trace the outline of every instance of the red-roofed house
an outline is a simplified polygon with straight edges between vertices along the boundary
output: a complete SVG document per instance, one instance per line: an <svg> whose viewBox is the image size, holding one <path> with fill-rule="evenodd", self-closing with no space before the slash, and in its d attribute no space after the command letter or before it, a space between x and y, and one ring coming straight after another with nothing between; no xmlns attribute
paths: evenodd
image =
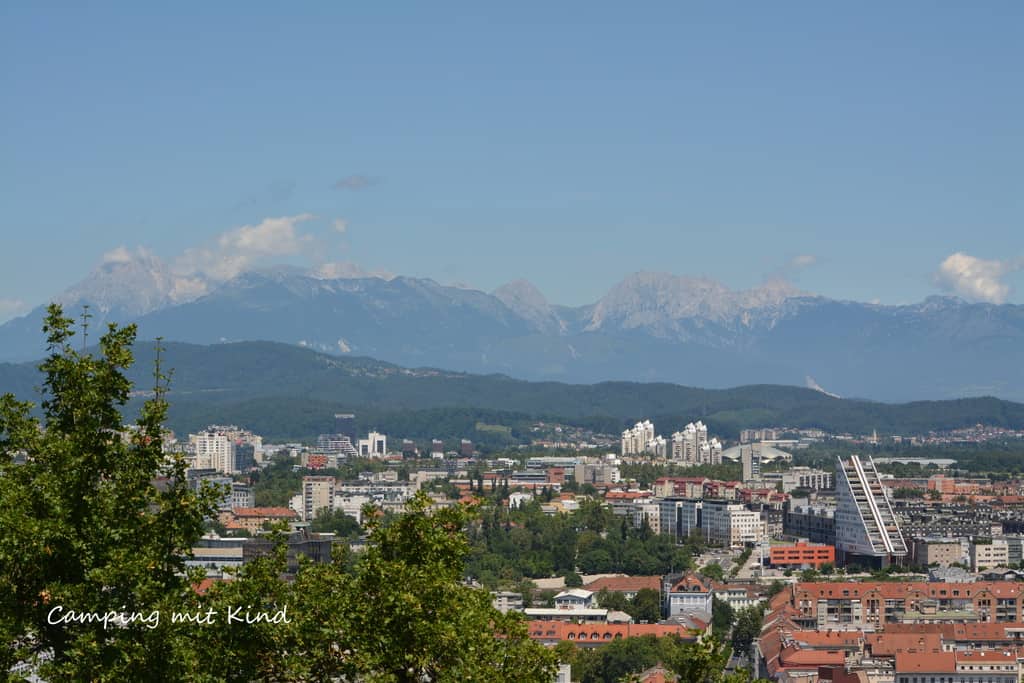
<svg viewBox="0 0 1024 683"><path fill-rule="evenodd" d="M268 521L274 522L281 521L290 522L298 519L298 513L290 508L282 507L258 507L256 508L234 508L229 512L224 513L225 518L221 522L234 528L243 528L254 534L263 528L264 523Z"/></svg>
<svg viewBox="0 0 1024 683"><path fill-rule="evenodd" d="M621 593L628 599L632 600L641 589L652 589L660 594L661 586L661 576L613 576L598 578L585 585L585 589L598 593L602 590L607 590L614 593Z"/></svg>

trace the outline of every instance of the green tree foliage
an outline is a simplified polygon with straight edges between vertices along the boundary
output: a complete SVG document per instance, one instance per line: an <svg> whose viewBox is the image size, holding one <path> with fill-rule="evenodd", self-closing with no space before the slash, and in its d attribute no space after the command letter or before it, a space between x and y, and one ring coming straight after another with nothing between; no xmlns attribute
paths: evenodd
<svg viewBox="0 0 1024 683"><path fill-rule="evenodd" d="M565 586L569 588L573 588L580 587L583 585L582 579L579 574L573 571L571 571L564 575Z"/></svg>
<svg viewBox="0 0 1024 683"><path fill-rule="evenodd" d="M294 492L301 490L303 473L293 470L297 460L285 454L280 454L273 457L270 464L260 471L253 473L253 489L256 507L287 507Z"/></svg>
<svg viewBox="0 0 1024 683"><path fill-rule="evenodd" d="M610 509L595 502L582 505L581 509L570 514L549 516L542 512L539 501L534 500L510 511L501 506L493 506L483 512L482 520L469 529L472 545L467 564L467 574L492 589L502 585L513 586L521 577L540 578L565 575L569 572L594 573L616 572L634 575L659 575L692 568L692 554L700 546L689 543L681 547L674 544L670 538L652 534L649 529L635 529L623 518L615 516Z"/></svg>
<svg viewBox="0 0 1024 683"><path fill-rule="evenodd" d="M74 612L143 614L164 613L192 599L183 559L203 530L203 520L214 512L216 491L205 490L197 496L185 484L183 459L166 457L162 451L166 382L158 363L155 373L155 396L144 403L134 429L126 428L120 410L128 400L131 387L123 372L134 362L130 351L136 328L110 325L100 339L97 356L75 349L73 323L53 304L45 321L49 355L40 367L44 377L41 423L30 415L30 406L7 395L0 399L0 642L0 670L6 671L16 661L32 661L45 652L53 657L39 671L50 680L157 680L186 676L175 646L181 630L163 619L155 629L137 621L123 628L98 622L53 624L50 616Z"/></svg>
<svg viewBox="0 0 1024 683"><path fill-rule="evenodd" d="M749 656L752 642L759 637L763 621L763 607L759 603L739 610L736 615L735 624L732 631L731 640L732 649L739 655Z"/></svg>
<svg viewBox="0 0 1024 683"><path fill-rule="evenodd" d="M602 589L596 596L598 605L604 609L620 611L630 615L637 622L655 623L661 619L661 607L660 592L649 588L639 590L633 598L629 600L623 593Z"/></svg>
<svg viewBox="0 0 1024 683"><path fill-rule="evenodd" d="M639 590L631 601L629 612L637 622L642 622L655 623L661 619L661 605L660 592L656 590L648 588L644 588Z"/></svg>
<svg viewBox="0 0 1024 683"><path fill-rule="evenodd" d="M626 612L630 605L630 602L622 592L610 591L605 587L596 595L597 605L604 609Z"/></svg>
<svg viewBox="0 0 1024 683"><path fill-rule="evenodd" d="M721 639L727 637L732 627L735 617L734 609L726 602L714 596L712 606L712 629L713 633L716 637Z"/></svg>
<svg viewBox="0 0 1024 683"><path fill-rule="evenodd" d="M319 681L335 679L401 683L423 681L549 682L553 674L555 654L530 640L522 617L493 610L489 594L460 582L469 545L465 530L475 511L459 506L431 512L432 500L420 492L402 515L369 519L368 548L355 559L340 551L329 565L303 562L292 583L283 579L288 554L279 532L275 552L244 565L232 581L218 582L201 597L194 590L184 562L221 492L192 493L185 483L185 462L162 454L165 381L157 365L155 397L145 404L136 429L126 434L119 414L131 388L122 371L130 364L134 328L109 327L95 357L73 349L71 322L52 306L46 325L52 355L43 364L45 378L42 425L30 416L30 407L7 396L0 398L0 638L0 667L49 655L52 661L40 663L39 673L48 680L135 681ZM52 624L47 618L57 606L81 612L160 615L159 621L133 621L123 628L99 621ZM173 612L212 617L209 626L173 620ZM229 613L265 615L255 623L229 621Z"/></svg>
<svg viewBox="0 0 1024 683"><path fill-rule="evenodd" d="M699 570L700 574L710 579L717 581L724 581L725 573L721 565L716 562L712 562Z"/></svg>
<svg viewBox="0 0 1024 683"><path fill-rule="evenodd" d="M920 499L925 497L925 490L920 488L900 487L894 489L892 493L893 498L898 499Z"/></svg>
<svg viewBox="0 0 1024 683"><path fill-rule="evenodd" d="M317 533L327 532L336 534L339 539L348 539L357 538L361 533L361 528L355 518L339 510L322 509L310 524L310 530Z"/></svg>
<svg viewBox="0 0 1024 683"><path fill-rule="evenodd" d="M635 680L635 675L659 663L675 675L680 683L749 683L752 679L745 670L727 675L725 668L728 661L728 650L716 638L706 638L699 642L685 642L674 636L660 637L643 636L616 640L596 648L574 648L569 642L561 643L555 648L560 660L571 664L574 676L582 683L617 683Z"/></svg>

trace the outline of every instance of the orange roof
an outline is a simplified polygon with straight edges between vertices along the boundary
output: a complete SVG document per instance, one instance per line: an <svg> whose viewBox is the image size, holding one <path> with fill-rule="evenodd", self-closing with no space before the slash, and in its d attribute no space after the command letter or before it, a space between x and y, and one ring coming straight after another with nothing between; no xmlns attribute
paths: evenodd
<svg viewBox="0 0 1024 683"><path fill-rule="evenodd" d="M578 624L556 621L536 621L529 621L528 628L529 636L536 640L550 640L598 643L615 639L652 635L659 637L670 635L677 635L683 638L692 638L690 630L680 624Z"/></svg>
<svg viewBox="0 0 1024 683"><path fill-rule="evenodd" d="M1007 629L1024 629L1024 624L1011 622L981 622L977 623L952 624L952 638L958 641L999 641L1008 640Z"/></svg>
<svg viewBox="0 0 1024 683"><path fill-rule="evenodd" d="M639 683L669 683L676 680L675 676L670 673L667 669L659 665L646 670L636 675L635 680Z"/></svg>
<svg viewBox="0 0 1024 683"><path fill-rule="evenodd" d="M651 492L635 491L608 491L605 495L605 500L631 500L648 497L652 496Z"/></svg>
<svg viewBox="0 0 1024 683"><path fill-rule="evenodd" d="M864 635L860 630L849 631L831 630L802 630L789 634L793 640L808 648L824 649L847 648L858 647Z"/></svg>
<svg viewBox="0 0 1024 683"><path fill-rule="evenodd" d="M936 632L924 633L885 633L871 633L865 634L865 641L870 649L872 655L892 657L899 652L915 651L920 652L942 651L942 635Z"/></svg>
<svg viewBox="0 0 1024 683"><path fill-rule="evenodd" d="M964 651L955 653L957 662L971 663L982 662L1001 661L1004 663L1016 663L1019 652L1006 650L976 650L974 651Z"/></svg>
<svg viewBox="0 0 1024 683"><path fill-rule="evenodd" d="M696 575L690 573L685 575L680 579L671 587L670 592L697 592L692 589L699 587L702 592L706 592L711 589L703 583Z"/></svg>
<svg viewBox="0 0 1024 683"><path fill-rule="evenodd" d="M932 673L954 673L956 669L956 655L952 652L897 652L895 658L895 673L923 672Z"/></svg>
<svg viewBox="0 0 1024 683"><path fill-rule="evenodd" d="M596 579L584 585L587 590L598 592L605 588L611 592L636 592L642 589L651 589L660 592L661 586L661 576L623 576L621 577L605 577Z"/></svg>
<svg viewBox="0 0 1024 683"><path fill-rule="evenodd" d="M237 517L281 517L288 518L297 517L298 513L291 509L286 507L256 507L252 508L232 508L232 513Z"/></svg>
<svg viewBox="0 0 1024 683"><path fill-rule="evenodd" d="M781 668L789 668L825 665L832 664L845 664L845 652L841 650L802 649L795 645L783 649L779 656Z"/></svg>
<svg viewBox="0 0 1024 683"><path fill-rule="evenodd" d="M1011 581L989 581L970 583L923 582L831 582L799 583L795 588L794 600L812 600L818 598L862 598L874 595L881 598L898 599L913 595L934 598L971 598L986 593L1003 598L1016 598L1021 594L1022 584Z"/></svg>

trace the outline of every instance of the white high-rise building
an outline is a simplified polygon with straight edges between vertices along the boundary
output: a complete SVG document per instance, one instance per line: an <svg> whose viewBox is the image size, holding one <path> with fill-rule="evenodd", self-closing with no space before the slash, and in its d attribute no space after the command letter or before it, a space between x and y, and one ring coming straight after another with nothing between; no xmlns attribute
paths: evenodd
<svg viewBox="0 0 1024 683"><path fill-rule="evenodd" d="M212 431L205 431L198 434L190 434L189 439L195 453L195 461L194 468L199 469L213 469L224 474L232 474L236 472L235 455L235 442L225 434Z"/></svg>
<svg viewBox="0 0 1024 683"><path fill-rule="evenodd" d="M841 456L837 458L836 481L837 506L835 516L835 528L837 559L844 565L854 563L884 568L893 562L900 562L908 553L908 549L874 463L870 456L863 460L855 454L844 460Z"/></svg>
<svg viewBox="0 0 1024 683"><path fill-rule="evenodd" d="M676 432L672 435L672 458L680 463L685 465L708 464L716 464L721 463L722 446L717 438L708 439L708 430L702 421L686 424L683 430Z"/></svg>
<svg viewBox="0 0 1024 683"><path fill-rule="evenodd" d="M358 443L358 451L360 456L373 458L378 457L384 457L387 453L387 439L386 435L371 431L365 439L360 439Z"/></svg>
<svg viewBox="0 0 1024 683"><path fill-rule="evenodd" d="M636 423L634 427L623 431L621 439L621 448L623 456L632 456L639 455L650 452L655 445L655 432L654 425L648 420Z"/></svg>

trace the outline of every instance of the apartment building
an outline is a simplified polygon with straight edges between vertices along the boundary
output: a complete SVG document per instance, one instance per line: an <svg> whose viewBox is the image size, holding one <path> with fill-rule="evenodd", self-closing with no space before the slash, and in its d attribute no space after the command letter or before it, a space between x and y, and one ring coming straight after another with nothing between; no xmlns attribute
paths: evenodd
<svg viewBox="0 0 1024 683"><path fill-rule="evenodd" d="M621 452L622 456L634 456L648 453L651 444L655 438L655 429L653 424L648 419L635 424L632 428L623 431L621 437Z"/></svg>
<svg viewBox="0 0 1024 683"><path fill-rule="evenodd" d="M978 539L969 546L969 558L972 571L977 572L998 567L1007 567L1009 560L1008 543L1003 537L993 539Z"/></svg>
<svg viewBox="0 0 1024 683"><path fill-rule="evenodd" d="M873 461L870 457L863 459L856 455L852 455L847 458L837 457L836 483L837 503L835 518L837 561L843 565L857 564L872 567L886 567L893 563L902 563L909 553L898 522Z"/></svg>
<svg viewBox="0 0 1024 683"><path fill-rule="evenodd" d="M326 476L307 476L303 478L302 491L302 517L304 521L311 521L324 509L333 509L336 482L334 477Z"/></svg>
<svg viewBox="0 0 1024 683"><path fill-rule="evenodd" d="M889 628L888 624L921 620L921 615L928 615L925 621L992 622L1019 622L1024 614L1024 594L1020 583L1007 581L969 583L925 582L882 582L802 583L795 586L789 596L789 602L794 609L794 621L807 628L836 628L868 625Z"/></svg>
<svg viewBox="0 0 1024 683"><path fill-rule="evenodd" d="M214 431L204 431L197 434L189 434L190 446L194 449L195 459L193 467L197 469L211 469L226 475L232 474L236 471L235 452L235 443L227 435Z"/></svg>
<svg viewBox="0 0 1024 683"><path fill-rule="evenodd" d="M933 566L948 567L953 564L961 562L964 558L964 551L962 543L958 539L944 538L915 538L912 544L912 560L915 565L927 567Z"/></svg>

